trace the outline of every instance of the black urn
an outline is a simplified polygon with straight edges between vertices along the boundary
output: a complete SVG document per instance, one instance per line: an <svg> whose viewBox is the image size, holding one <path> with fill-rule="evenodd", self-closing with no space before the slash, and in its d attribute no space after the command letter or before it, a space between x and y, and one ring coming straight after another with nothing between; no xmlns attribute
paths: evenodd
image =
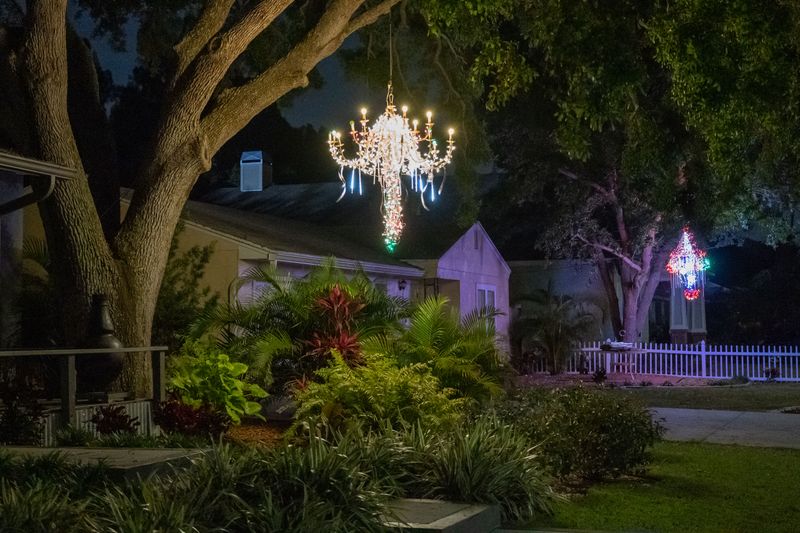
<svg viewBox="0 0 800 533"><path fill-rule="evenodd" d="M83 393L100 392L107 392L111 384L121 373L124 362L124 354L113 351L124 347L122 343L115 335L115 329L111 318L109 302L105 294L94 295L90 312L88 337L83 348L98 348L109 349L108 353L97 355L84 355L76 358L77 383L78 390Z"/></svg>

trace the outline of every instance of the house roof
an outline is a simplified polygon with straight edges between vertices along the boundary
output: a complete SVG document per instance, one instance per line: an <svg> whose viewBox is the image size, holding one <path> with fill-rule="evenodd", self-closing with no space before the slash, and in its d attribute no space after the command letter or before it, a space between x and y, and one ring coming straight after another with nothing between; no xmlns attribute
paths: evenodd
<svg viewBox="0 0 800 533"><path fill-rule="evenodd" d="M238 188L223 188L212 191L202 197L201 201L255 213L261 213L283 219L300 220L322 225L332 234L376 253L381 257L399 260L414 260L439 259L467 230L455 224L456 195L445 195L437 199L437 203L426 212L419 202L408 201L404 204L405 226L402 236L394 253L390 255L383 249L380 196L371 184L365 184L364 196L348 193L337 202L341 192L341 184L335 183L272 185L260 192L240 192Z"/></svg>
<svg viewBox="0 0 800 533"><path fill-rule="evenodd" d="M422 270L391 256L383 250L362 245L355 240L345 238L340 233L323 226L261 213L252 212L191 200L186 203L182 216L185 220L198 226L212 229L227 236L254 244L276 253L277 259L287 261L297 261L310 260L310 256L323 259L332 256L340 260L346 260L362 264L366 270L375 270L378 265L393 267L393 271L402 274L421 274ZM130 198L132 190L123 190L123 198Z"/></svg>

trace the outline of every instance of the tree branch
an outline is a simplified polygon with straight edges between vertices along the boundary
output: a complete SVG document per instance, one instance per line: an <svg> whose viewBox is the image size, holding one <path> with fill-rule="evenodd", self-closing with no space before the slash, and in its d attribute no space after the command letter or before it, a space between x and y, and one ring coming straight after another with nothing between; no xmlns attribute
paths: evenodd
<svg viewBox="0 0 800 533"><path fill-rule="evenodd" d="M373 22L387 13L400 0L386 0L356 17L351 19L356 10L363 4L364 0L333 0L315 26L289 53L267 70L246 84L223 91L200 124L208 138L208 144L212 154L260 112L289 91L304 86L308 83L307 75L320 61L334 52L351 33Z"/></svg>
<svg viewBox="0 0 800 533"><path fill-rule="evenodd" d="M197 22L173 48L177 56L177 62L173 76L173 84L177 81L200 52L208 43L214 35L222 29L235 0L206 0Z"/></svg>
<svg viewBox="0 0 800 533"><path fill-rule="evenodd" d="M587 245L599 250L607 252L619 258L639 273L642 269L642 266L637 263L633 260L622 253L606 245L596 242L590 241L581 235L577 235L575 237Z"/></svg>
<svg viewBox="0 0 800 533"><path fill-rule="evenodd" d="M601 193L604 197L609 198L613 197L609 190L594 182L586 178L582 178L576 174L562 167L558 169L558 172L564 176L577 182L586 185L595 190Z"/></svg>
<svg viewBox="0 0 800 533"><path fill-rule="evenodd" d="M261 0L228 29L211 37L197 57L192 60L182 79L176 84L173 108L183 117L187 116L196 119L200 116L217 87L234 61L242 54L256 37L260 34L291 4L293 0Z"/></svg>
<svg viewBox="0 0 800 533"><path fill-rule="evenodd" d="M384 0L383 2L368 10L361 15L352 20L345 30L346 34L349 35L377 21L381 17L389 13L392 7L400 1L398 0Z"/></svg>

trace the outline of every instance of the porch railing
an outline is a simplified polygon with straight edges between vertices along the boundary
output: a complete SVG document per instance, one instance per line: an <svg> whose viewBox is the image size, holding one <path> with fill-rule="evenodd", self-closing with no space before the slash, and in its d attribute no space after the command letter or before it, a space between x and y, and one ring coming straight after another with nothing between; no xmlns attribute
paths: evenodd
<svg viewBox="0 0 800 533"><path fill-rule="evenodd" d="M0 358L47 357L57 357L59 364L60 400L60 415L59 419L62 426L72 425L76 423L77 390L76 369L76 357L108 354L109 352L125 354L142 354L142 356L151 358L152 378L151 384L153 393L150 399L157 404L165 399L165 388L166 384L165 363L166 346L151 346L145 347L115 348L111 350L107 348L93 349L57 349L0 351Z"/></svg>

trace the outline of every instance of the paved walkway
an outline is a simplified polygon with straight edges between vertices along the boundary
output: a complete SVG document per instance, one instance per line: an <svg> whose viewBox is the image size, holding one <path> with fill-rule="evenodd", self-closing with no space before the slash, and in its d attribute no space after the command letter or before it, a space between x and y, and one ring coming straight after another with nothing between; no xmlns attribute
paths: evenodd
<svg viewBox="0 0 800 533"><path fill-rule="evenodd" d="M696 409L652 408L655 419L661 419L666 428L665 440L692 441L762 447L800 448L800 414L790 414L767 412L746 412Z"/></svg>

